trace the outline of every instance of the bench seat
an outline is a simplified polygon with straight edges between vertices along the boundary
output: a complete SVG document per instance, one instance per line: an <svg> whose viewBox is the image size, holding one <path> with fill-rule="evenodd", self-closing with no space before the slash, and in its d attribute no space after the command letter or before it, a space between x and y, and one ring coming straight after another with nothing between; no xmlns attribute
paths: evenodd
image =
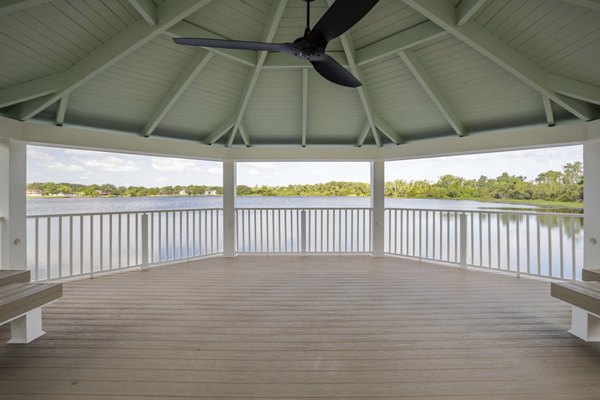
<svg viewBox="0 0 600 400"><path fill-rule="evenodd" d="M600 283L600 269L583 269L582 272L582 280L585 281L599 281Z"/></svg>
<svg viewBox="0 0 600 400"><path fill-rule="evenodd" d="M58 283L14 283L0 287L0 324L11 323L11 339L8 343L28 343L44 334L41 327L41 307L61 297L62 295L62 284Z"/></svg>
<svg viewBox="0 0 600 400"><path fill-rule="evenodd" d="M572 305L572 327L569 332L587 341L600 341L600 282L562 282L551 284L551 295Z"/></svg>
<svg viewBox="0 0 600 400"><path fill-rule="evenodd" d="M9 285L15 283L26 283L30 282L30 270L0 270L0 286L4 286Z"/></svg>

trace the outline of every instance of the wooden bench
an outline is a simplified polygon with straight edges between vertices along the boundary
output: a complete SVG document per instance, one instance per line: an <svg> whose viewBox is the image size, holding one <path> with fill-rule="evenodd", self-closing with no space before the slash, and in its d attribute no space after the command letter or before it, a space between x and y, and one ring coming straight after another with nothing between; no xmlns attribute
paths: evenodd
<svg viewBox="0 0 600 400"><path fill-rule="evenodd" d="M561 282L561 283L551 283L551 295L572 305L572 326L569 332L578 337L586 341L600 341L600 282Z"/></svg>
<svg viewBox="0 0 600 400"><path fill-rule="evenodd" d="M0 270L0 286L9 285L15 283L30 283L30 271L26 270Z"/></svg>
<svg viewBox="0 0 600 400"><path fill-rule="evenodd" d="M28 283L30 279L29 271L0 270L0 325L11 322L11 338L8 343L29 343L45 333L42 329L41 307L61 297L62 293L62 283Z"/></svg>
<svg viewBox="0 0 600 400"><path fill-rule="evenodd" d="M583 269L582 272L582 280L585 281L599 281L600 283L600 269Z"/></svg>

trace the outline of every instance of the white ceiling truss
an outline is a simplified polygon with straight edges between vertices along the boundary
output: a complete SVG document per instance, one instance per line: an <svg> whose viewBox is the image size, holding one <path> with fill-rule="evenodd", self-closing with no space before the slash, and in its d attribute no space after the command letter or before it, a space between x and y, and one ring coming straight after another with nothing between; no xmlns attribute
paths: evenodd
<svg viewBox="0 0 600 400"><path fill-rule="evenodd" d="M162 100L148 120L148 121L142 132L147 137L149 137L175 103L198 75L206 66L212 58L214 54L209 52L199 51L190 61L180 76Z"/></svg>
<svg viewBox="0 0 600 400"><path fill-rule="evenodd" d="M449 132L453 132L459 137L467 136L469 125L461 120L462 114L448 94L416 50L421 46L453 37L510 74L541 97L540 105L548 126L558 125L559 108L584 121L591 121L600 118L600 86L546 71L544 67L528 58L478 21L476 16L495 0L463 0L457 3L444 0L393 0L408 6L428 20L370 43L357 46L358 41L350 31L338 38L342 46L328 53L353 73L364 84L356 90L357 99L364 114L358 137L351 138L354 146L359 147L374 143L378 148L390 143L400 145L411 141L404 130L376 105L373 100L378 89L366 78L369 66L395 59L408 69L422 91L431 101ZM55 104L54 125L63 126L69 108L74 102L72 94L94 78L160 36L175 37L199 37L227 39L222 35L187 19L195 13L210 4L212 0L167 0L156 6L152 0L126 0L138 15L138 19L64 71L34 79L0 89L0 107L8 117L22 121L30 120ZM297 70L300 96L298 108L298 133L294 143L303 147L312 145L311 115L312 83L310 65L289 55L263 52L258 53L221 49L197 49L184 68L147 117L143 128L135 133L149 138L159 128L178 101L209 66L220 61L227 61L248 71L235 111L212 125L209 133L198 134L195 140L206 145L218 144L235 148L238 132L245 147L254 146L252 127L245 117L262 73L266 71ZM261 41L270 42L276 41L281 22L291 1L274 0L268 18L264 23ZM0 0L0 17L14 13L48 4L52 0ZM562 0L569 4L600 13L600 0ZM330 7L335 0L325 0Z"/></svg>
<svg viewBox="0 0 600 400"><path fill-rule="evenodd" d="M129 0L129 2L142 18L150 25L156 25L158 22L158 15L157 8L151 0Z"/></svg>
<svg viewBox="0 0 600 400"><path fill-rule="evenodd" d="M231 146L239 129L241 128L243 118L266 59L268 52L262 50L258 55L255 67L249 77L247 85L242 95L242 99L239 105L234 125L227 142L227 146ZM287 4L287 0L281 0L273 4L270 16L265 28L262 39L263 42L271 43L272 42ZM245 146L250 147L249 139L246 134Z"/></svg>
<svg viewBox="0 0 600 400"><path fill-rule="evenodd" d="M463 137L466 133L465 129L458 117L434 81L429 75L415 54L410 50L404 50L399 53L401 58L430 98L452 127L458 136Z"/></svg>
<svg viewBox="0 0 600 400"><path fill-rule="evenodd" d="M211 0L179 0L166 2L159 6L157 11L158 23L153 26L146 23L143 19L136 22L63 73L34 81L32 85L46 90L40 90L34 99L19 103L8 115L16 119L24 121L32 118L48 107L73 91L103 71L163 33L169 28L189 15L211 2ZM61 85L56 91L46 95L48 82L55 82L61 81Z"/></svg>
<svg viewBox="0 0 600 400"><path fill-rule="evenodd" d="M548 126L551 127L555 125L554 110L553 112L551 100L544 96L542 96L543 103L547 121Z"/></svg>
<svg viewBox="0 0 600 400"><path fill-rule="evenodd" d="M407 4L448 32L456 37L509 72L532 88L561 106L580 119L589 121L597 118L598 111L588 103L561 95L554 91L548 83L547 74L524 56L508 46L501 40L482 27L475 21L467 21L461 26L456 25L456 10L449 2L436 0L402 0Z"/></svg>

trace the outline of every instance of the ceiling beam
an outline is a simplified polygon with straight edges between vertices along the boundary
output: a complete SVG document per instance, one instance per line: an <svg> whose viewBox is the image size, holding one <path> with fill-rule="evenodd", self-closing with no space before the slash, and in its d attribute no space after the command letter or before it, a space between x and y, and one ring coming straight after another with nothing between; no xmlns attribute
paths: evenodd
<svg viewBox="0 0 600 400"><path fill-rule="evenodd" d="M395 34L379 41L361 48L356 51L356 63L359 67L382 59L391 56L396 56L398 52L408 49L434 39L448 35L445 31L431 21L428 21L415 26Z"/></svg>
<svg viewBox="0 0 600 400"><path fill-rule="evenodd" d="M396 144L403 144L407 141L402 137L382 119L377 115L375 115L375 124L378 129L389 139Z"/></svg>
<svg viewBox="0 0 600 400"><path fill-rule="evenodd" d="M543 103L546 117L548 126L550 127L555 126L555 120L554 113L552 107L551 100L544 96L542 96Z"/></svg>
<svg viewBox="0 0 600 400"><path fill-rule="evenodd" d="M557 75L553 74L548 74L548 84L555 92L590 103L600 105L600 87Z"/></svg>
<svg viewBox="0 0 600 400"><path fill-rule="evenodd" d="M302 146L305 147L307 143L308 117L308 72L309 72L307 68L303 68L302 71L302 132Z"/></svg>
<svg viewBox="0 0 600 400"><path fill-rule="evenodd" d="M157 9L152 0L129 0L129 2L136 11L148 24L153 26L157 24L157 20L158 16Z"/></svg>
<svg viewBox="0 0 600 400"><path fill-rule="evenodd" d="M0 0L0 16L12 13L43 4L48 2L51 0Z"/></svg>
<svg viewBox="0 0 600 400"><path fill-rule="evenodd" d="M147 123L141 132L144 136L149 137L176 102L198 75L206 66L213 56L213 53L207 52L200 50L187 65L174 84L163 97L160 103L149 118Z"/></svg>
<svg viewBox="0 0 600 400"><path fill-rule="evenodd" d="M57 127L45 121L23 122L7 119L9 121L21 126L21 134L19 139L32 144L48 145L57 147L104 151L132 154L163 156L192 159L220 161L226 157L225 149L221 147L209 146L196 142L178 139L155 136L148 138L135 134L117 131L71 126ZM6 133L6 129L0 129L0 137ZM3 118L0 116L0 128L3 128Z"/></svg>
<svg viewBox="0 0 600 400"><path fill-rule="evenodd" d="M67 95L60 99L55 117L55 125L58 126L63 126L67 108L69 97L68 95Z"/></svg>
<svg viewBox="0 0 600 400"><path fill-rule="evenodd" d="M0 108L6 107L23 102L45 96L59 91L64 85L64 73L59 74L27 82L0 90Z"/></svg>
<svg viewBox="0 0 600 400"><path fill-rule="evenodd" d="M376 128L372 105L368 94L365 88L362 74L359 70L355 62L354 56L355 52L353 44L351 43L346 34L340 36L340 39L349 62L349 68L358 80L362 82L363 86L356 88L369 125L374 137L377 137L377 128ZM380 140L376 145L382 146Z"/></svg>
<svg viewBox="0 0 600 400"><path fill-rule="evenodd" d="M396 56L398 52L427 42L434 39L448 35L445 31L432 22L428 21L400 32L379 41L356 50L355 63L360 67L377 61L390 56ZM263 69L292 69L305 68L309 65L306 61L280 53L269 53L264 65ZM348 67L349 63L344 52L332 51L326 52L343 66Z"/></svg>
<svg viewBox="0 0 600 400"><path fill-rule="evenodd" d="M348 33L339 36L345 54L348 61L349 68L356 78L364 84L356 88L367 119L367 121L375 138L377 138L377 131L372 105L361 76L362 74L356 63L355 54L356 54L354 46L349 37ZM335 0L327 0L328 5L331 7ZM381 140L379 141L378 146L382 146Z"/></svg>
<svg viewBox="0 0 600 400"><path fill-rule="evenodd" d="M366 121L356 142L356 146L358 147L362 147L371 129L370 125L368 121Z"/></svg>
<svg viewBox="0 0 600 400"><path fill-rule="evenodd" d="M62 147L146 155L169 156L193 159L251 161L288 161L292 160L311 161L321 160L326 161L388 160L411 159L512 150L580 144L589 140L596 140L600 135L600 120L589 123L577 121L566 122L551 128L539 125L472 133L468 137L461 138L450 136L413 141L402 146L386 146L382 148L369 147L317 145L305 148L298 146L263 146L247 148L234 147L230 148L207 146L196 142L160 137L145 138L135 134L81 127L56 127L52 124L38 121L34 122L21 122L6 118L0 117L0 137L25 141L31 144L49 145Z"/></svg>
<svg viewBox="0 0 600 400"><path fill-rule="evenodd" d="M412 73L421 86L437 107L444 117L452 127L458 136L463 137L466 133L465 129L459 118L450 105L433 79L425 69L413 51L409 50L406 50L399 53L400 56L408 68Z"/></svg>
<svg viewBox="0 0 600 400"><path fill-rule="evenodd" d="M203 28L190 23L186 21L181 21L168 29L165 34L173 38L178 37L195 37L215 39L229 39L209 31ZM256 55L252 51L234 50L211 48L206 48L206 50L210 51L220 56L225 58L247 66L254 67L256 63Z"/></svg>
<svg viewBox="0 0 600 400"><path fill-rule="evenodd" d="M261 72L262 68L267 56L268 52L263 51L258 54L256 65L250 76L246 86L242 95L242 99L238 107L233 128L226 145L231 146L234 140L243 118ZM262 41L268 43L272 42L287 4L287 0L280 0L272 5L271 12L268 21L265 26L265 30L263 33Z"/></svg>
<svg viewBox="0 0 600 400"><path fill-rule="evenodd" d="M445 0L402 0L407 4L471 47L503 68L532 88L561 106L579 118L588 121L597 118L598 112L593 106L587 103L560 95L553 91L547 82L547 74L541 69L497 37L472 20L461 26L457 26L455 8Z"/></svg>
<svg viewBox="0 0 600 400"><path fill-rule="evenodd" d="M209 145L213 144L225 135L234 125L235 121L233 117L231 117L226 120L220 125L209 135L201 142Z"/></svg>
<svg viewBox="0 0 600 400"><path fill-rule="evenodd" d="M487 0L462 0L456 7L456 25L461 26L467 22L486 4Z"/></svg>
<svg viewBox="0 0 600 400"><path fill-rule="evenodd" d="M66 95L77 89L88 81L163 33L169 28L189 15L208 4L211 0L170 0L161 4L158 9L158 24L150 27L144 20L138 20L64 72L64 86L52 95L21 103L8 113L10 117L21 120L27 120L33 117Z"/></svg>
<svg viewBox="0 0 600 400"><path fill-rule="evenodd" d="M565 2L582 7L597 11L600 11L600 1L598 0L562 0Z"/></svg>
<svg viewBox="0 0 600 400"><path fill-rule="evenodd" d="M250 137L244 124L242 122L239 127L240 136L241 136L243 141L247 148L252 146L250 139Z"/></svg>

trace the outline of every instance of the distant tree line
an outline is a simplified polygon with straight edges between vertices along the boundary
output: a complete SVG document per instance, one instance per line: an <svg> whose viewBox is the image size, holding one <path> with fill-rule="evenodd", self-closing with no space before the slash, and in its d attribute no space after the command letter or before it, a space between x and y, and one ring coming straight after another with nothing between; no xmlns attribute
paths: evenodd
<svg viewBox="0 0 600 400"><path fill-rule="evenodd" d="M43 196L49 196L72 195L80 197L134 197L157 196L172 196L179 195L200 196L208 194L218 195L222 195L222 188L217 186L195 185L182 186L182 185L149 188L138 186L132 186L128 187L109 184L97 185L98 184L87 185L67 183L60 183L46 182L42 183L36 182L27 185L27 190Z"/></svg>
<svg viewBox="0 0 600 400"><path fill-rule="evenodd" d="M396 180L385 184L386 196L409 198L482 199L517 200L539 200L569 202L581 202L583 198L583 168L581 162L567 163L561 171L550 170L539 174L533 181L528 181L524 176L515 176L504 173L496 178L489 178L483 175L478 179L466 179L450 175L441 176L436 182L432 183L425 181L410 181Z"/></svg>
<svg viewBox="0 0 600 400"><path fill-rule="evenodd" d="M478 179L466 179L451 175L442 175L435 183L424 180L409 181L397 180L385 183L385 195L389 197L408 198L477 199L520 200L539 200L573 202L581 202L583 198L583 168L581 162L567 163L560 172L552 170L541 173L532 182L521 176L516 176L505 173L495 178L482 176ZM154 188L138 187L118 187L109 184L101 185L86 185L48 182L28 184L28 190L37 190L39 194L44 196L73 195L84 197L131 197L187 195L191 196L214 195L222 195L222 187L198 185L158 187ZM358 182L334 182L305 185L271 186L254 186L239 185L236 192L241 196L353 196L362 197L370 195L370 184Z"/></svg>

